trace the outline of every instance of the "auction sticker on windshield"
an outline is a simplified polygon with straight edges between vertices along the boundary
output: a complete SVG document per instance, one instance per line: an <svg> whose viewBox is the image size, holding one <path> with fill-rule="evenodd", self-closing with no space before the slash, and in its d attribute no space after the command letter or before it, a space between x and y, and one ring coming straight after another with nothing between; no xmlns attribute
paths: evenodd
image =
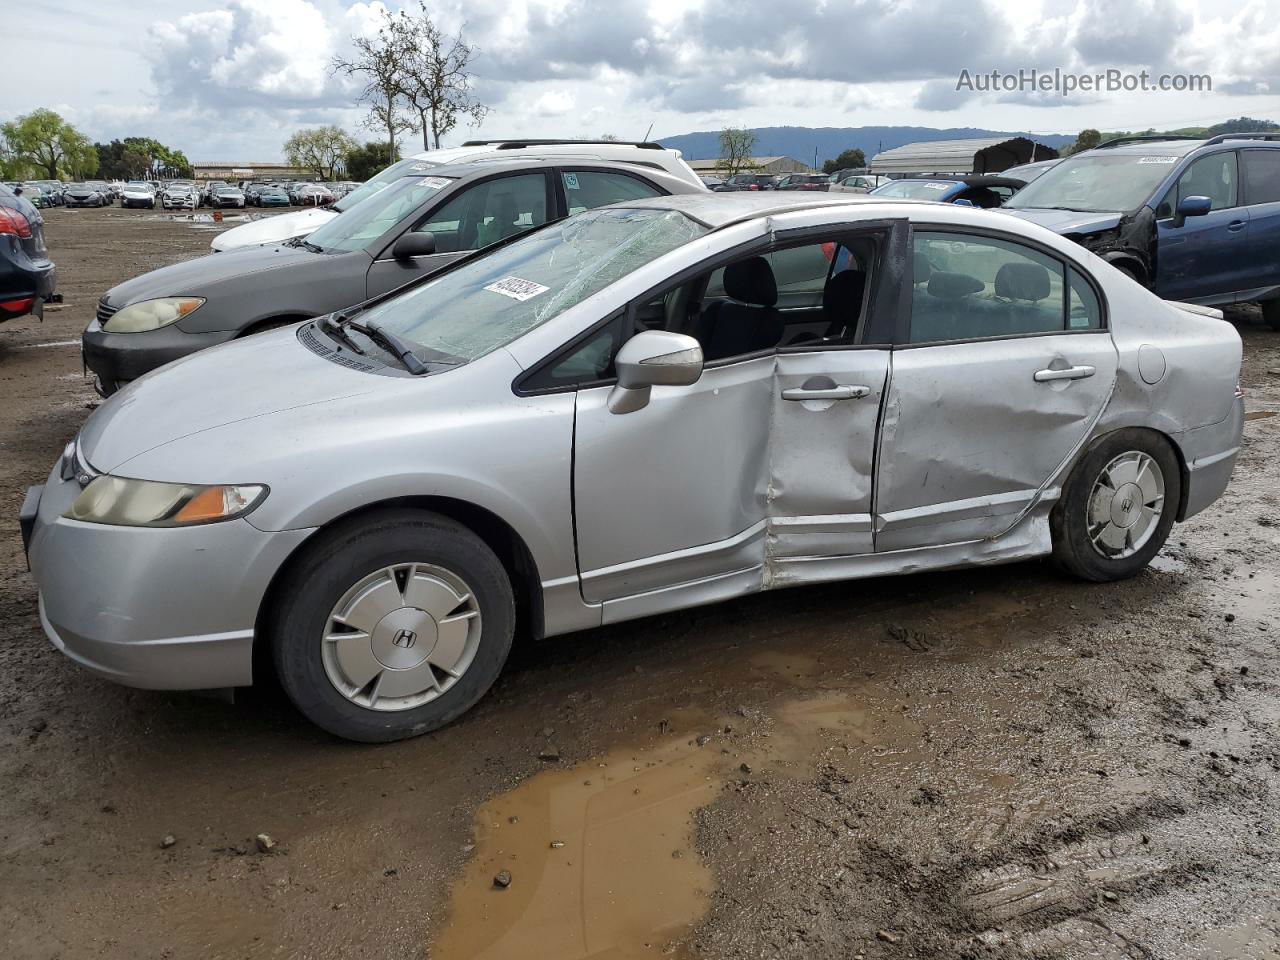
<svg viewBox="0 0 1280 960"><path fill-rule="evenodd" d="M1140 164L1172 164L1177 162L1178 158L1174 156L1145 156L1139 158L1137 162Z"/></svg>
<svg viewBox="0 0 1280 960"><path fill-rule="evenodd" d="M506 277L484 287L485 290L500 294L522 302L537 296L551 289L535 282L515 277Z"/></svg>
<svg viewBox="0 0 1280 960"><path fill-rule="evenodd" d="M437 189L443 188L449 184L450 179L442 177L427 177L420 180L420 185L426 187Z"/></svg>

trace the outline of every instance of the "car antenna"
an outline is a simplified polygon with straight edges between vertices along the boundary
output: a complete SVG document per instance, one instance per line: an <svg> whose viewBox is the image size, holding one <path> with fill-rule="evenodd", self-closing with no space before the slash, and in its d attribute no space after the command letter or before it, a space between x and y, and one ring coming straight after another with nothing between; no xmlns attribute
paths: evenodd
<svg viewBox="0 0 1280 960"><path fill-rule="evenodd" d="M648 142L652 131L653 125L652 120L649 126L643 139L643 142Z"/></svg>

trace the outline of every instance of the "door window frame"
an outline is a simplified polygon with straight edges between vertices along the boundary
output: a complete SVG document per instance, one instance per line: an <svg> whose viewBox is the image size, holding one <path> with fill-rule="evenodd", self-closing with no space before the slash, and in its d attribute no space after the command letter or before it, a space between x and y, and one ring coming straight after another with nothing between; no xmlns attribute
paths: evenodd
<svg viewBox="0 0 1280 960"><path fill-rule="evenodd" d="M868 315L849 344L804 344L763 349L706 363L703 369L716 369L780 353L793 354L831 351L889 349L892 340L868 340L868 331L892 331L901 311L904 289L909 310L909 285L904 285L901 265L911 261L901 253L909 247L910 224L904 217L782 229L769 236L757 237L716 254L679 271L629 300L625 306L613 311L521 373L512 383L512 391L519 396L547 395L616 384L616 376L547 387L530 387L526 384L563 360L615 321L631 325L635 336L637 309L691 281L745 257L764 255L779 249L880 232L884 236L877 252L876 276L864 294L864 308ZM893 296L895 281L898 287L898 297Z"/></svg>
<svg viewBox="0 0 1280 960"><path fill-rule="evenodd" d="M1280 161L1280 149L1263 147L1246 147L1238 149L1238 168L1242 198L1241 207L1263 206L1280 202L1280 196L1270 200L1253 200L1244 154L1251 152L1262 155L1270 154Z"/></svg>
<svg viewBox="0 0 1280 960"><path fill-rule="evenodd" d="M1246 206L1242 201L1244 190L1241 158L1238 149L1234 149L1212 151L1192 158L1179 169L1162 193L1159 200L1151 205L1157 221L1162 223L1173 218L1176 212L1176 201L1180 182L1195 164L1201 160L1233 154L1236 168L1235 181L1235 203L1229 206L1211 208L1210 213L1235 209ZM1169 212L1162 216L1160 211L1167 203Z"/></svg>
<svg viewBox="0 0 1280 960"><path fill-rule="evenodd" d="M912 254L904 258L906 281L903 285L905 304L898 318L893 346L895 350L916 349L963 344L1028 339L1064 335L1110 334L1109 307L1104 290L1091 273L1078 263L1066 257L1060 252L1033 239L987 227L912 221L910 225L908 247ZM927 341L916 343L910 342L910 328L912 317L912 294L914 290L914 242L916 233L948 233L995 240L1027 248L1058 263L1063 269L1063 328L1058 330ZM1099 325L1094 327L1072 329L1068 324L1070 316L1070 273L1072 269L1091 288L1099 304Z"/></svg>
<svg viewBox="0 0 1280 960"><path fill-rule="evenodd" d="M562 207L557 206L558 200L548 170L544 168L531 170L526 168L503 172L462 182L446 196L432 198L434 202L425 210L406 220L411 226L402 228L393 234L386 234L377 255L373 258L375 262L393 262L390 252L400 237L415 231L421 226L430 221L430 217L454 200L479 186L518 176L542 176L544 183L544 202L547 215L544 224L534 224L531 230L563 218ZM478 252L486 247L469 250L445 251L424 256L450 255L463 256Z"/></svg>

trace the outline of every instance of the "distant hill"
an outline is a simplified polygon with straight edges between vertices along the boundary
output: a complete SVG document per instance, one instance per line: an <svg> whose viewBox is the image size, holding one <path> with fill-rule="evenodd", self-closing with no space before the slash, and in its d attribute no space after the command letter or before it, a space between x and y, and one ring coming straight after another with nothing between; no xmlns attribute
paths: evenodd
<svg viewBox="0 0 1280 960"><path fill-rule="evenodd" d="M1018 131L1002 131L979 128L941 128L906 126L872 126L833 128L787 127L756 128L757 142L752 153L757 156L788 156L809 164L813 163L816 148L818 167L827 159L833 159L846 149L861 148L869 161L878 152L920 141L942 140L1000 136L1005 137L1024 136L1044 145L1059 148L1075 142L1075 135L1036 134ZM664 146L679 149L687 160L711 159L720 156L719 131L705 131L658 138Z"/></svg>

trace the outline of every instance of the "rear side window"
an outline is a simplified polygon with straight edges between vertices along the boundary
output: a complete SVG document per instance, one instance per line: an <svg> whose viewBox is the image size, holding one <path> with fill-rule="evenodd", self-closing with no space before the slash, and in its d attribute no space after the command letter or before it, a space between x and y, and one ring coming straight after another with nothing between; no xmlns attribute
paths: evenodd
<svg viewBox="0 0 1280 960"><path fill-rule="evenodd" d="M1280 149L1255 149L1242 151L1241 156L1243 168L1244 190L1244 202L1251 205L1280 201Z"/></svg>
<svg viewBox="0 0 1280 960"><path fill-rule="evenodd" d="M1016 336L1063 331L1067 326L1067 302L1064 264L1026 246L998 239L950 232L916 232L914 239L914 277L909 343L920 343ZM1079 299L1080 326L1092 315L1096 323L1100 312L1091 290L1079 277L1080 290L1072 295Z"/></svg>
<svg viewBox="0 0 1280 960"><path fill-rule="evenodd" d="M585 210L613 203L655 197L663 194L656 187L639 178L620 173L592 171L564 171L561 175L569 214L575 214Z"/></svg>
<svg viewBox="0 0 1280 960"><path fill-rule="evenodd" d="M1068 268L1069 292L1067 326L1070 330L1085 329L1102 329L1102 313L1100 301L1094 289L1079 272L1072 268Z"/></svg>

